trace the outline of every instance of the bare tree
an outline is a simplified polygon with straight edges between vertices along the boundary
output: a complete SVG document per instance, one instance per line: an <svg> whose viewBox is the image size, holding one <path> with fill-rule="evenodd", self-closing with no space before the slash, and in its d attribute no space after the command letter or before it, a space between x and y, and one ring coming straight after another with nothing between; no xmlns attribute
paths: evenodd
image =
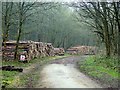
<svg viewBox="0 0 120 90"><path fill-rule="evenodd" d="M118 28L117 27L118 33L119 33L120 25L118 24L120 24L119 17L119 9L120 7L119 2L88 2L89 3L84 2L82 3L73 3L72 6L78 9L75 10L77 11L79 16L86 18L82 21L85 23L89 25L94 28L95 28L94 32L97 33L98 37L99 35L101 39L105 44L106 49L106 53L107 57L110 57L112 52L118 49L118 55L120 55L119 50L118 46L117 48L116 45L120 46L118 45L119 43L114 40L117 39L120 40L119 39L119 34L118 35L116 33L114 30L115 28L116 30L116 25ZM77 18L78 20L80 19L78 18ZM117 35L117 37L116 39L116 35ZM112 4L114 3L114 5ZM85 20L86 19L88 20ZM117 25L116 24L117 22Z"/></svg>
<svg viewBox="0 0 120 90"><path fill-rule="evenodd" d="M29 16L33 14L34 13L30 14L32 13L28 14L27 13L27 12L33 9L33 5L36 3L31 3L27 2L29 3L25 2L27 3L23 2L19 2L17 3L18 9L18 33L16 42L16 46L15 51L14 60L18 59L17 58L18 49L19 43L19 39L20 41L22 31L23 25Z"/></svg>
<svg viewBox="0 0 120 90"><path fill-rule="evenodd" d="M3 20L2 24L3 28L2 27L3 32L2 30L3 34L3 39L4 45L5 47L5 43L8 39L8 36L10 28L10 27L12 24L11 23L11 19L13 6L13 2L7 3L9 2L4 2L2 6L4 14L3 12L2 15L2 20L3 18L2 22Z"/></svg>

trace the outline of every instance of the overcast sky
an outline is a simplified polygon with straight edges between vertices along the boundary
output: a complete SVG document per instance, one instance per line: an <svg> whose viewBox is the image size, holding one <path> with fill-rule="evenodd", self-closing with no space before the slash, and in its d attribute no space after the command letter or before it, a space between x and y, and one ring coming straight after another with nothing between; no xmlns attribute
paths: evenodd
<svg viewBox="0 0 120 90"><path fill-rule="evenodd" d="M118 2L120 0L0 0L0 1L5 2L12 2L10 1L19 2L21 1L22 3L23 1L28 2L35 2L33 1L40 2L79 2L77 1L81 2L85 1L83 2L94 2L101 1L99 2L111 1Z"/></svg>

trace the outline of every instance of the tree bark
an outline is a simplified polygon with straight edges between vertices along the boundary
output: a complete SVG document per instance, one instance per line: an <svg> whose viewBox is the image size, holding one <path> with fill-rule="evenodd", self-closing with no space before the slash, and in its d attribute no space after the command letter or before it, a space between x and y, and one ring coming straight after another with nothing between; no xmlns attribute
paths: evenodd
<svg viewBox="0 0 120 90"><path fill-rule="evenodd" d="M14 56L14 60L16 60L18 55L18 50L19 42L21 35L23 22L23 7L24 3L21 4L21 2L19 2L19 19L18 30L18 34L16 44L15 52Z"/></svg>
<svg viewBox="0 0 120 90"><path fill-rule="evenodd" d="M105 2L101 2L101 3L103 10L103 19L104 33L105 45L106 49L106 53L107 57L110 57L111 53L111 44L109 32L108 23L107 18L108 20L107 15L108 15L107 12L107 8L106 10L107 6Z"/></svg>
<svg viewBox="0 0 120 90"><path fill-rule="evenodd" d="M119 17L120 19L119 13L120 11L119 6L119 2L114 2L114 4L115 16L118 28L118 39L117 37L118 41L117 39L118 43L117 41L118 47L118 51L117 49L118 57L120 57L120 22Z"/></svg>

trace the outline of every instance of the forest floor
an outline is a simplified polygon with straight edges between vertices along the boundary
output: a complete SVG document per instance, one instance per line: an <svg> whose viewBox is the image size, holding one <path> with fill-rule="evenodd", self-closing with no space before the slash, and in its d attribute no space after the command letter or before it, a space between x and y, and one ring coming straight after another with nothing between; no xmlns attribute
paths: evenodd
<svg viewBox="0 0 120 90"><path fill-rule="evenodd" d="M86 61L86 59L90 57L89 55L79 56L74 56L66 55L64 56L59 56L51 57L40 59L36 59L31 62L27 64L27 63L22 66L22 63L21 65L24 69L22 73L14 73L17 75L13 75L13 72L8 71L4 71L3 73L5 77L3 80L11 85L9 85L5 88L104 88L108 88L108 86L104 86L100 81L95 79L81 71L79 62L80 63L83 63L81 62ZM18 66L21 63L16 63L12 65ZM6 62L2 64L6 65ZM8 78L14 76L16 77ZM9 76L7 75L10 74ZM8 63L7 64L8 66ZM9 81L11 82L8 82Z"/></svg>
<svg viewBox="0 0 120 90"><path fill-rule="evenodd" d="M64 56L56 56L52 57L38 58L35 59L30 61L29 63L24 63L16 61L7 61L7 62L3 60L2 63L3 66L8 66L8 65L17 67L22 68L23 68L23 72L9 71L4 71L0 70L0 77L2 80L2 87L5 88L25 88L29 87L30 88L34 87L35 84L36 86L36 81L38 80L39 76L39 74L43 65L47 63L52 61L53 60L59 59L62 58L69 56L70 55L66 55Z"/></svg>
<svg viewBox="0 0 120 90"><path fill-rule="evenodd" d="M40 73L40 79L38 81L36 86L34 87L41 88L102 88L102 86L95 81L90 78L81 72L77 69L77 62L81 60L82 61L83 59L84 61L87 56L72 56L70 57L69 57L61 59L54 61L51 62L44 66L41 72Z"/></svg>

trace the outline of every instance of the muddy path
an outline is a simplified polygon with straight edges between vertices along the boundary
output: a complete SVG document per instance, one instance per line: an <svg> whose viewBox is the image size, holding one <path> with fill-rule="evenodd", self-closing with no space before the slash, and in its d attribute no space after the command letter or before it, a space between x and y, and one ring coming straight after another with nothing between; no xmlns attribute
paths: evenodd
<svg viewBox="0 0 120 90"><path fill-rule="evenodd" d="M65 58L50 62L50 63L44 66L40 74L40 80L39 80L37 85L35 86L38 88L102 88L99 84L84 74L79 71L76 66L76 63L80 60L82 61L83 60L88 56L71 56L73 57L69 57Z"/></svg>

